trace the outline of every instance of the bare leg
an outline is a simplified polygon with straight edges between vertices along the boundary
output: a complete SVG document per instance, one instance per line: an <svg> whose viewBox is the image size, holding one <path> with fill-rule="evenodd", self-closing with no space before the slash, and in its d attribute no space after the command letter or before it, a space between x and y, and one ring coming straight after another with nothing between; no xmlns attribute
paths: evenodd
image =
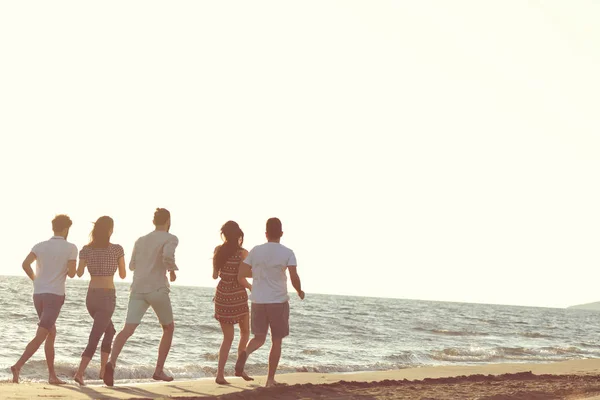
<svg viewBox="0 0 600 400"><path fill-rule="evenodd" d="M254 336L250 342L249 342L247 347L246 352L248 356L258 349L264 344L266 340L266 336Z"/></svg>
<svg viewBox="0 0 600 400"><path fill-rule="evenodd" d="M130 324L126 323L122 331L118 333L114 341L112 350L110 358L110 362L114 368L116 366L117 360L119 356L122 349L127 341L133 334L137 328L138 324Z"/></svg>
<svg viewBox="0 0 600 400"><path fill-rule="evenodd" d="M136 329L139 324L130 324L126 323L123 329L116 337L113 344L112 352L110 358L110 362L106 363L105 372L103 378L104 383L108 386L113 386L114 382L114 370L119 355L128 339L132 336Z"/></svg>
<svg viewBox="0 0 600 400"><path fill-rule="evenodd" d="M40 327L38 327L35 338L30 341L25 350L23 354L16 364L11 367L11 370L13 374L13 383L18 383L20 371L23 366L39 348L46 339L49 333L47 329Z"/></svg>
<svg viewBox="0 0 600 400"><path fill-rule="evenodd" d="M275 374L277 369L281 354L282 342L282 338L272 338L272 345L269 357L268 376L266 386L268 387L277 385L277 382L275 380Z"/></svg>
<svg viewBox="0 0 600 400"><path fill-rule="evenodd" d="M224 337L220 349L218 361L218 369L216 379L216 384L229 384L229 382L225 380L224 374L224 370L231 346L234 339L234 325L221 322L221 327Z"/></svg>
<svg viewBox="0 0 600 400"><path fill-rule="evenodd" d="M66 382L58 378L56 374L54 365L55 353L54 346L56 335L56 328L55 326L48 331L48 335L45 342L45 353L47 365L49 373L49 384L65 384Z"/></svg>
<svg viewBox="0 0 600 400"><path fill-rule="evenodd" d="M244 367L248 356L258 349L264 344L266 339L266 335L260 335L262 336L255 335L249 343L246 350L239 354L238 359L236 363L235 370L235 376L242 376L244 372Z"/></svg>
<svg viewBox="0 0 600 400"><path fill-rule="evenodd" d="M99 378L102 379L103 379L104 374L106 366L107 363L111 353L101 352L101 362Z"/></svg>
<svg viewBox="0 0 600 400"><path fill-rule="evenodd" d="M249 320L249 316L247 315L241 319L239 323L240 331L240 339L238 347L238 360L242 354L246 351L249 340L250 335ZM255 380L249 376L244 372L242 372L241 376L244 380L249 381Z"/></svg>
<svg viewBox="0 0 600 400"><path fill-rule="evenodd" d="M79 368L74 378L74 379L79 385L84 386L85 386L83 377L86 369L88 365L91 360L91 358L84 356L82 356Z"/></svg>
<svg viewBox="0 0 600 400"><path fill-rule="evenodd" d="M163 325L163 334L160 342L157 362L155 371L152 379L166 381L168 382L173 381L173 377L169 376L164 373L164 365L169 352L171 347L174 330L174 321L170 325Z"/></svg>

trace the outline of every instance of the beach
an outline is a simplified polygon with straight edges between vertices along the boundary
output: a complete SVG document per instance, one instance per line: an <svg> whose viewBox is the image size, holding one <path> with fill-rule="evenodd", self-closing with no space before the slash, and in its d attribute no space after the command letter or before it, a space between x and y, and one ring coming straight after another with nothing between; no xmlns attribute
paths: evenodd
<svg viewBox="0 0 600 400"><path fill-rule="evenodd" d="M571 309L558 309L322 295L309 295L304 302L292 300L291 335L285 341L277 379L291 386L282 388L264 389L269 343L251 356L246 366L248 373L256 378L255 382L247 383L238 378L229 378L232 386L219 386L214 383L218 350L222 335L212 314L214 289L180 286L172 289L176 326L174 343L165 368L176 379L171 383L155 383L150 380L156 359L160 328L153 315L148 315L123 351L115 375L115 388L104 387L98 377L98 356L94 356L85 376L87 387L81 388L72 381L92 322L80 300L85 298L86 282L69 281L64 311L57 322L56 363L58 376L71 384L59 387L46 384L47 370L43 352L38 352L22 369L22 384L9 384L10 368L36 330L37 317L31 303L28 281L24 278L0 277L0 289L9 295L5 296L6 307L0 310L0 319L11 322L0 333L3 350L0 354L0 390L0 399L96 399L167 398L279 399L529 399L587 398L600 395L600 341L596 333L600 326L597 312ZM119 326L125 318L128 285L117 285L117 308L114 319ZM234 345L225 372L232 376L236 357Z"/></svg>
<svg viewBox="0 0 600 400"><path fill-rule="evenodd" d="M279 381L290 386L264 389L265 377L257 377L255 382L246 383L237 378L230 378L231 386L218 386L210 378L191 381L175 381L170 383L117 385L113 388L94 385L82 388L75 385L55 386L38 383L13 384L4 382L0 384L0 398L8 400L39 399L139 399L143 398L218 399L372 399L484 399L489 400L528 399L600 399L600 359L588 359L542 364L493 364L473 366L448 366L409 368L400 370L342 374L294 373L279 376Z"/></svg>
<svg viewBox="0 0 600 400"><path fill-rule="evenodd" d="M600 358L600 320L596 311L435 302L410 300L318 295L309 293L303 302L291 298L290 335L285 341L279 372L285 374L301 372L330 373L401 370L418 367L512 363L546 363L571 360ZM219 346L223 337L214 315L214 289L178 286L171 289L176 325L172 348L166 363L167 371L179 381L215 378ZM4 307L0 308L0 320L9 321L0 332L0 340L4 345L0 358L0 381L10 378L10 369L36 331L38 319L31 301L31 284L26 277L0 277L0 292L7 293L3 297ZM73 378L93 322L84 305L87 288L86 281L68 280L67 285L67 299L57 323L56 362L57 373L64 379ZM147 383L153 372L161 329L153 313L149 312L123 350L115 377L118 384ZM22 379L27 382L41 382L46 379L47 370L43 352L38 352L22 369ZM268 343L250 357L246 367L249 375L258 376L267 374ZM120 330L125 319L129 285L117 284L117 307L112 320ZM98 384L99 353L95 355L84 377L88 384ZM225 373L232 376L237 343L231 350Z"/></svg>

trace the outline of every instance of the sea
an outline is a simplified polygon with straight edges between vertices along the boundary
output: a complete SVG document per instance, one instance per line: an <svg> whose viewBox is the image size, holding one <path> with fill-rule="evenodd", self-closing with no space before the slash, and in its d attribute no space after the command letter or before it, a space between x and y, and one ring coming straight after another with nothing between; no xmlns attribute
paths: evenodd
<svg viewBox="0 0 600 400"><path fill-rule="evenodd" d="M600 357L600 313L586 310L541 308L327 295L308 293L304 302L292 296L290 321L291 333L285 340L279 369L280 373L301 372L317 372L322 373L385 370L427 366L497 363L540 363L565 360ZM218 322L214 319L213 288L174 286L171 293L176 325L172 348L165 369L178 380L186 380L215 377L218 353L222 337ZM32 302L32 285L28 278L0 276L0 380L10 379L10 365L14 364L35 334L37 318ZM57 324L56 365L59 376L69 379L74 375L93 323L85 308L85 301L88 281L68 280L66 300ZM150 310L121 353L115 378L122 383L147 381L153 372L162 331L154 313ZM22 370L21 377L26 381L42 381L48 378L42 347ZM117 306L113 319L117 332L123 325L126 314L129 284L117 283ZM269 342L249 358L246 371L251 375L266 375ZM85 373L89 384L99 383L99 352ZM226 373L232 376L236 355L237 340L232 347Z"/></svg>

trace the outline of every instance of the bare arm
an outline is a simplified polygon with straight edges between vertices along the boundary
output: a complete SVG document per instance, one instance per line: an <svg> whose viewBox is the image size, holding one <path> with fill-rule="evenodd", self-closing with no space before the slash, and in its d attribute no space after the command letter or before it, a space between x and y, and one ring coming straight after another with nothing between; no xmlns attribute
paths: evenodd
<svg viewBox="0 0 600 400"><path fill-rule="evenodd" d="M247 289L252 290L252 286L247 280L247 278L251 278L252 276L252 271L251 266L247 264L243 261L240 265L238 273L238 281L240 285Z"/></svg>
<svg viewBox="0 0 600 400"><path fill-rule="evenodd" d="M25 272L29 278L33 281L35 280L35 274L31 266L31 264L36 260L36 256L35 253L31 252L29 254L23 262L22 267Z"/></svg>
<svg viewBox="0 0 600 400"><path fill-rule="evenodd" d="M79 264L77 270L77 275L78 277L82 277L84 274L85 269L87 265L87 261L83 259L80 259Z"/></svg>
<svg viewBox="0 0 600 400"><path fill-rule="evenodd" d="M69 277L70 278L74 278L76 274L77 270L77 260L69 260L67 265L68 269L67 270L67 274Z"/></svg>
<svg viewBox="0 0 600 400"><path fill-rule="evenodd" d="M217 253L221 246L219 245L214 249L213 258L213 279L218 279L219 275L219 270L215 264L214 259L215 258Z"/></svg>
<svg viewBox="0 0 600 400"><path fill-rule="evenodd" d="M303 300L305 296L304 292L302 291L300 278L297 272L297 266L288 266L288 269L290 274L290 278L292 285L297 292L299 297Z"/></svg>
<svg viewBox="0 0 600 400"><path fill-rule="evenodd" d="M125 261L124 257L120 257L118 260L118 267L119 275L121 279L125 279L126 277L126 270Z"/></svg>
<svg viewBox="0 0 600 400"><path fill-rule="evenodd" d="M67 263L67 274L69 278L74 278L77 272L77 255L78 253L77 248L75 245L71 244L71 253Z"/></svg>
<svg viewBox="0 0 600 400"><path fill-rule="evenodd" d="M129 267L130 270L133 271L135 270L135 262L136 254L137 240L136 242L134 245L134 246L131 257Z"/></svg>

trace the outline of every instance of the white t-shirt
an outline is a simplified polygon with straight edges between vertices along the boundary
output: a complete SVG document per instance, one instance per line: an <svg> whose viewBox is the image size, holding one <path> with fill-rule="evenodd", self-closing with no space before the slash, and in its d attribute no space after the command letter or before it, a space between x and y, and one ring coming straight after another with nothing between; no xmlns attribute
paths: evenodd
<svg viewBox="0 0 600 400"><path fill-rule="evenodd" d="M39 294L46 293L60 295L65 295L65 284L68 268L68 261L76 260L78 252L77 247L60 236L54 236L49 240L36 244L31 251L36 255L36 277L34 281L34 294Z"/></svg>
<svg viewBox="0 0 600 400"><path fill-rule="evenodd" d="M250 297L251 301L258 304L279 303L283 303L289 300L287 289L287 276L286 271L288 266L296 266L297 264L295 256L292 250L278 243L273 242L270 242L254 247L243 262L251 266L252 270L252 289Z"/></svg>

